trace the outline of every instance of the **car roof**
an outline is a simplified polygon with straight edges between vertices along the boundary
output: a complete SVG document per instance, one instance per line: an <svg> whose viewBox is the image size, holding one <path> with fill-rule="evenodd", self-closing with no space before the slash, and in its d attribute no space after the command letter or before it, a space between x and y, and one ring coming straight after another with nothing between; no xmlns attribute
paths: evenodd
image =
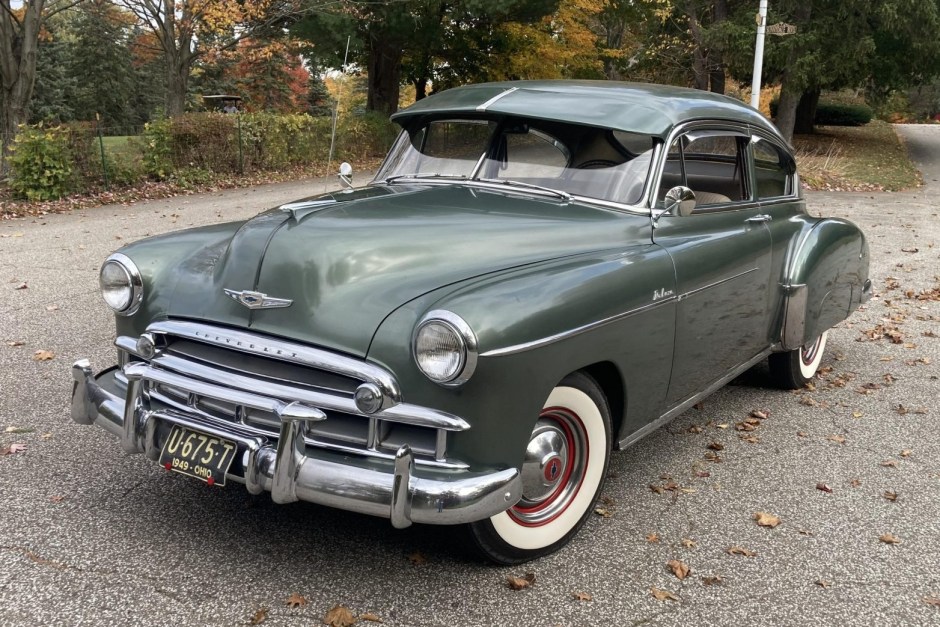
<svg viewBox="0 0 940 627"><path fill-rule="evenodd" d="M554 81L513 81L475 84L450 89L425 98L393 115L391 119L404 126L417 117L429 116L491 113L561 121L639 133L665 138L675 125L692 120L729 120L755 125L779 138L779 132L765 117L752 107L732 98L706 91L663 85L596 80L558 80Z"/></svg>

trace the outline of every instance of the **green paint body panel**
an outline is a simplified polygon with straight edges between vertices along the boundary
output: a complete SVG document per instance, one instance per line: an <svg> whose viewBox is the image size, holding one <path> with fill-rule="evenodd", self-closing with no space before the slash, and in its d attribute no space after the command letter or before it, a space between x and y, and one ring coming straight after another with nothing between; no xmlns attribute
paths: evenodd
<svg viewBox="0 0 940 627"><path fill-rule="evenodd" d="M311 198L267 212L245 222L189 230L137 242L121 249L141 267L146 299L134 317L117 317L118 334L138 335L154 320L176 317L241 328L366 359L390 370L400 383L403 401L452 413L468 421L470 430L450 435L447 452L477 468L519 467L533 425L550 390L568 373L600 364L617 374L624 397L609 401L624 410L614 417L620 442L683 404L757 354L783 349L781 331L798 317L804 343L845 318L866 298L863 288L868 277L868 247L859 229L845 220L810 218L798 194L768 202L748 201L729 211L654 219L651 210L607 208L515 191L491 191L468 183L384 184ZM744 121L777 138L774 128L750 108L723 97L668 87L581 82L523 82L458 88L423 100L395 117L405 125L428 116L467 115L512 86L519 88L488 105L487 114L542 117L668 136L679 123L701 119ZM460 315L476 333L481 356L471 380L455 389L434 384L418 370L411 353L416 323L432 309L445 309ZM287 308L251 311L224 294L225 289L258 291L294 302ZM805 306L796 308L793 286L805 285ZM448 470L421 469L447 477ZM768 214L770 221L748 221ZM661 156L651 172L663 167Z"/></svg>

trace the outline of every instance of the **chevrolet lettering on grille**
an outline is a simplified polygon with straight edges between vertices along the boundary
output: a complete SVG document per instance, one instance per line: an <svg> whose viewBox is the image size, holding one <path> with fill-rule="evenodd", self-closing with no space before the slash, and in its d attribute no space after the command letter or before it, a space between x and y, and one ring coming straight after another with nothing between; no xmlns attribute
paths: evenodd
<svg viewBox="0 0 940 627"><path fill-rule="evenodd" d="M248 290L238 291L227 289L223 291L230 297L244 306L250 309L280 308L288 307L294 302L290 299L286 299L271 297L263 293Z"/></svg>

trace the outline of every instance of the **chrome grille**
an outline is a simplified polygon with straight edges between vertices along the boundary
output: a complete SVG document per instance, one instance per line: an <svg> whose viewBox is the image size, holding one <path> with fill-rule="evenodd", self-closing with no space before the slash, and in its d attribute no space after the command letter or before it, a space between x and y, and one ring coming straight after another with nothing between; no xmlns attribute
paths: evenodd
<svg viewBox="0 0 940 627"><path fill-rule="evenodd" d="M277 439L282 424L275 406L297 401L323 411L328 419L308 424L307 445L353 454L391 459L402 444L408 443L416 455L415 463L464 469L467 465L446 455L447 432L469 428L460 418L425 408L399 403L375 415L364 415L357 410L353 398L356 387L365 381L375 382L398 395L397 384L391 376L364 361L359 373L352 358L338 356L339 372L322 367L331 363L331 356L326 352L258 335L196 323L171 321L152 324L148 331L159 337L157 354L149 360L152 376L143 378L144 394L152 405L163 406L212 419L230 422L271 439ZM135 340L122 336L115 344L127 352ZM252 396L246 401L238 402L246 393ZM258 403L257 398L271 400Z"/></svg>

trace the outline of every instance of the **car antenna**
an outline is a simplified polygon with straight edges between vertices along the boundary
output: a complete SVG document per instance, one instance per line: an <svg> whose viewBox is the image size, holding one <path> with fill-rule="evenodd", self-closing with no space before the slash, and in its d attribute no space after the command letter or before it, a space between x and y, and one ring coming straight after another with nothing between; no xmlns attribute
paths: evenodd
<svg viewBox="0 0 940 627"><path fill-rule="evenodd" d="M342 92L340 90L335 99L333 105L332 125L331 136L331 142L328 156L327 173L324 183L324 192L326 192L328 185L335 145L338 114L338 108L339 96ZM347 66L351 35L347 37L347 41L342 68L342 73L345 76Z"/></svg>

